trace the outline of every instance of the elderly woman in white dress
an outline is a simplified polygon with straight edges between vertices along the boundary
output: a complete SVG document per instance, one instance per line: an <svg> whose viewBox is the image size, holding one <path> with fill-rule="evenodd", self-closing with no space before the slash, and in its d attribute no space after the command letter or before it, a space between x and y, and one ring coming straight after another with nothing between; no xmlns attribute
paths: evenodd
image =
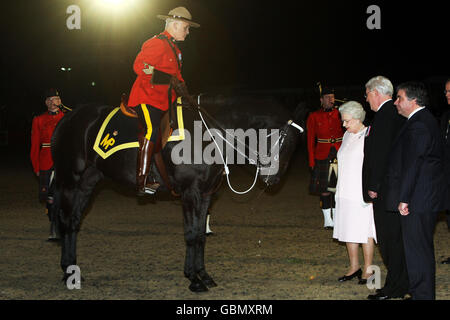
<svg viewBox="0 0 450 320"><path fill-rule="evenodd" d="M337 280L342 282L358 277L360 284L365 284L371 274L367 274L367 269L372 263L374 248L374 241L376 241L376 234L374 221L372 204L364 202L363 198L362 183L362 169L364 153L364 142L367 129L363 123L365 116L365 112L361 104L353 101L342 104L339 110L346 131L343 137L343 141L337 155L338 161L338 170L339 174L337 184L335 197L336 203L335 221L333 237L342 242L346 242L347 249L350 262L350 266L346 274ZM359 261L359 244L362 244L364 261L363 273L361 269Z"/></svg>

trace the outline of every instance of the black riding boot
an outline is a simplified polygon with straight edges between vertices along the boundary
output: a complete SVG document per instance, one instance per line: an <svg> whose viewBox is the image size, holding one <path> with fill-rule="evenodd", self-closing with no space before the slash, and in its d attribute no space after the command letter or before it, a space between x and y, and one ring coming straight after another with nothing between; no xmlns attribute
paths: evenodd
<svg viewBox="0 0 450 320"><path fill-rule="evenodd" d="M142 139L144 140L142 144L139 149L136 180L137 182L137 195L142 196L148 194L155 194L156 190L160 185L152 176L150 172L150 168L152 155L154 147L154 143L146 139Z"/></svg>

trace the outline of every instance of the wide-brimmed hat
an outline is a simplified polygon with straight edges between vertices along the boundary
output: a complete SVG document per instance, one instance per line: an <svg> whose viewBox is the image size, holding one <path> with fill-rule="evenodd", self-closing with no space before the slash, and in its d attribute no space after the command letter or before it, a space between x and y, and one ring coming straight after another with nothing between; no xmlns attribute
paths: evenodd
<svg viewBox="0 0 450 320"><path fill-rule="evenodd" d="M184 7L178 7L169 11L168 15L157 15L157 18L164 20L168 19L169 18L183 21L189 24L190 26L195 27L200 27L200 24L197 23L192 21L192 17L189 11Z"/></svg>

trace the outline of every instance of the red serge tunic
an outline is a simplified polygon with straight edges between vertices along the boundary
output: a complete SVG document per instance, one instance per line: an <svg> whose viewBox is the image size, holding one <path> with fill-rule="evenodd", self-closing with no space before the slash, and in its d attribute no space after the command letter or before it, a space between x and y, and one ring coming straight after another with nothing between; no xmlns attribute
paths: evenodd
<svg viewBox="0 0 450 320"><path fill-rule="evenodd" d="M172 36L166 30L160 34L166 36L173 45L175 49L177 57L167 40L158 38L158 36L155 36L144 43L134 62L133 68L137 76L130 93L128 104L129 107L135 107L141 104L148 104L164 111L168 109L168 85L162 84L155 85L150 82L152 75L144 73L143 69L147 69L147 65L153 66L157 70L176 76L180 81L184 81L181 74L177 59L181 62L181 52L176 45ZM172 102L177 98L174 90L172 90Z"/></svg>
<svg viewBox="0 0 450 320"><path fill-rule="evenodd" d="M341 141L332 143L318 143L316 139L335 139L342 138L343 131L338 109L334 109L328 112L321 108L321 109L310 114L307 120L307 141L309 160L309 167L315 167L315 159L322 160L326 159L328 157L331 147L335 147L337 151L341 145Z"/></svg>
<svg viewBox="0 0 450 320"><path fill-rule="evenodd" d="M32 124L31 139L31 147L30 156L34 172L37 173L42 170L48 170L52 168L53 164L50 145L52 135L57 124L65 114L59 111L55 114L51 114L46 112L38 116L34 117Z"/></svg>

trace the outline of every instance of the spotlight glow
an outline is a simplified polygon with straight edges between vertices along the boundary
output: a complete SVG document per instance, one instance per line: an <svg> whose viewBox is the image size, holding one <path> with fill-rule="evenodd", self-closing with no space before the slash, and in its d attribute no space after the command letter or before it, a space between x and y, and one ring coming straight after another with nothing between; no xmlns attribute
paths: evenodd
<svg viewBox="0 0 450 320"><path fill-rule="evenodd" d="M105 4L112 5L117 6L115 5L120 5L124 3L124 0L102 0Z"/></svg>
<svg viewBox="0 0 450 320"><path fill-rule="evenodd" d="M128 6L132 1L128 0L98 0L99 4L100 4L105 8L109 8L115 10L120 10Z"/></svg>
<svg viewBox="0 0 450 320"><path fill-rule="evenodd" d="M91 7L97 16L110 16L111 14L115 16L114 19L118 17L121 18L134 13L132 12L140 9L143 3L147 3L145 2L149 0L90 0Z"/></svg>

